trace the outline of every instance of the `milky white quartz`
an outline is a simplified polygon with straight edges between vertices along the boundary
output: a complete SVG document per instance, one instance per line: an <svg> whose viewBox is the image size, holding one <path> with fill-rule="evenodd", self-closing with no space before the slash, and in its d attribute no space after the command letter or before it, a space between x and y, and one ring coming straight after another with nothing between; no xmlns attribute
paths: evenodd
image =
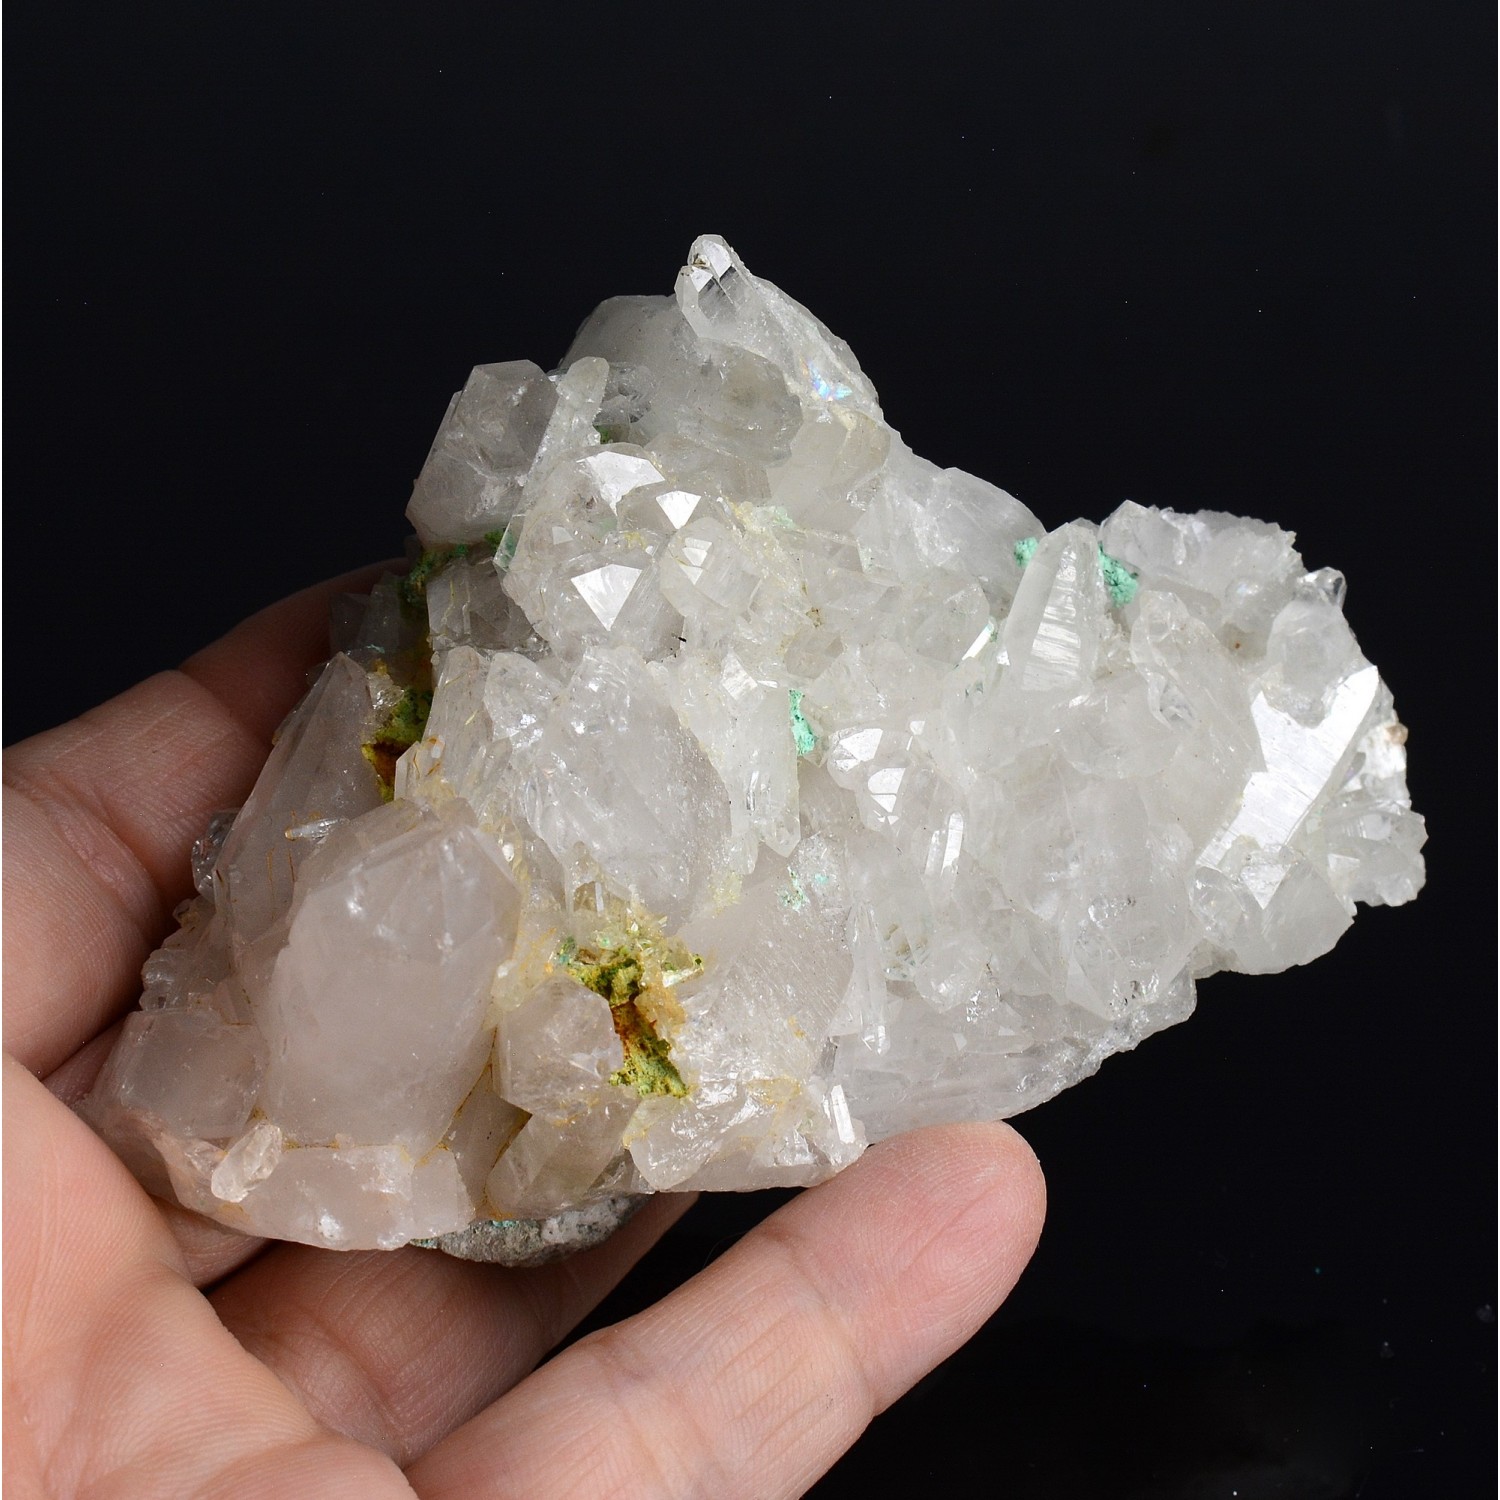
<svg viewBox="0 0 1500 1500"><path fill-rule="evenodd" d="M84 1110L150 1188L242 1231L340 1248L395 1246L497 1220L527 1220L538 1244L573 1210L602 1234L611 1205L648 1192L814 1183L852 1162L870 1141L925 1123L1006 1116L1035 1105L1193 1009L1195 980L1221 969L1271 973L1328 951L1362 903L1400 904L1421 887L1423 829L1404 788L1404 728L1343 618L1341 575L1305 569L1288 533L1261 521L1124 504L1107 521L1047 528L1017 499L979 478L917 458L884 421L873 387L846 345L713 237L699 239L671 297L617 297L598 307L552 375L525 361L479 366L450 406L407 510L425 550L412 573L336 610L336 654L285 726L247 804L194 851L198 895L145 969L145 991Z"/></svg>

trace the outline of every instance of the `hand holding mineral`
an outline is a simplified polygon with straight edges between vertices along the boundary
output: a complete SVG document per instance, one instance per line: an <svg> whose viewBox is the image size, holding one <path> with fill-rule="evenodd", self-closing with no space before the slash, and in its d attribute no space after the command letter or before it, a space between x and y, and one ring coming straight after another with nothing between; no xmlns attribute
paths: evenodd
<svg viewBox="0 0 1500 1500"><path fill-rule="evenodd" d="M1029 1152L997 1119L1034 1107L1193 1010L1198 981L1222 970L1270 974L1327 953L1363 905L1402 905L1422 886L1424 825L1405 788L1405 728L1345 619L1343 575L1305 566L1289 531L1264 521L1136 504L1052 528L995 484L921 459L900 440L848 345L711 235L695 241L672 296L612 298L595 310L551 375L526 360L477 366L450 405L406 510L418 538L412 569L313 591L266 612L184 666L11 753L7 875L9 1154L10 1395L33 1474L130 1490L149 1471L182 1493L319 1493L413 1484L420 1493L796 1494L879 1409L970 1333L1007 1292L1037 1237L1042 1192ZM535 1366L701 1189L813 1188L657 1307Z"/></svg>
<svg viewBox="0 0 1500 1500"><path fill-rule="evenodd" d="M160 674L80 719L7 751L5 894L5 1472L16 1493L277 1496L673 1495L770 1496L800 1494L881 1410L968 1337L1008 1293L1034 1247L1044 1206L1040 1173L1024 1142L1005 1124L938 1127L878 1144L834 1180L807 1191L658 1305L541 1361L687 1207L687 1196L659 1195L605 1244L549 1266L519 1272L410 1249L346 1253L249 1239L152 1197L68 1105L87 1091L136 995L141 959L161 940L186 889L190 846L214 809L242 800L263 761L269 737L323 654L327 600L351 579L265 610L175 673Z"/></svg>

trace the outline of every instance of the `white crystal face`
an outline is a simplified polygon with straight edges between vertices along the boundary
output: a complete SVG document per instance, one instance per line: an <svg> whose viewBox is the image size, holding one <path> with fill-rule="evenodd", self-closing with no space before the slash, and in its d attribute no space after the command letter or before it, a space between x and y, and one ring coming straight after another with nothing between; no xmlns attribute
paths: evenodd
<svg viewBox="0 0 1500 1500"><path fill-rule="evenodd" d="M1423 827L1405 792L1404 728L1343 618L1343 577L1305 568L1289 533L1262 521L1123 505L1101 526L1077 520L1048 531L1014 496L907 450L847 345L712 236L694 244L672 297L619 297L600 305L552 375L524 362L479 367L449 408L407 512L427 549L410 574L336 610L335 655L287 724L247 804L194 849L197 896L145 971L145 991L84 1110L152 1190L245 1231L335 1247L389 1247L487 1221L603 1211L623 1193L812 1184L854 1160L869 1142L921 1124L1006 1116L1035 1105L1193 1008L1196 980L1222 969L1267 973L1316 958L1340 938L1358 903L1400 904L1421 888Z"/></svg>

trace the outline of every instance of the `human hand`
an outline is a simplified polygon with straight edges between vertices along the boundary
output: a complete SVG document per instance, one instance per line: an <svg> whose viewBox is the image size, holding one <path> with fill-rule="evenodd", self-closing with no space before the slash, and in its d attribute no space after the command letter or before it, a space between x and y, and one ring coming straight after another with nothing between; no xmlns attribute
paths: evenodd
<svg viewBox="0 0 1500 1500"><path fill-rule="evenodd" d="M1035 1246L1043 1213L1042 1176L1026 1144L1005 1124L933 1128L876 1146L835 1180L801 1194L662 1302L534 1367L689 1206L684 1196L659 1196L604 1245L541 1269L506 1270L416 1249L343 1253L247 1239L150 1197L68 1107L86 1092L138 987L139 968L188 890L188 849L214 809L244 800L277 725L323 654L329 596L374 582L363 573L300 594L260 613L173 673L162 673L77 720L8 750L5 763L4 1460L11 1495L422 1497L528 1496L777 1496L801 1494L882 1410L971 1335L1010 1291Z"/></svg>

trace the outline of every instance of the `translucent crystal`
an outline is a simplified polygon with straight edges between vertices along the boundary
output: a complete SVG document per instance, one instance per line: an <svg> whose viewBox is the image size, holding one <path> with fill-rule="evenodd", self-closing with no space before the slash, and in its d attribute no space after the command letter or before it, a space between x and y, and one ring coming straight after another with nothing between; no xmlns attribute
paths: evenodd
<svg viewBox="0 0 1500 1500"><path fill-rule="evenodd" d="M479 366L449 408L408 510L425 548L409 575L334 606L334 655L287 723L244 808L217 818L192 853L196 896L145 969L143 997L83 1109L152 1190L243 1230L337 1248L435 1244L464 1256L532 1260L601 1237L645 1192L812 1184L853 1161L870 1141L928 1122L1000 1117L1031 1107L1193 1009L1197 981L1221 969L1268 973L1324 953L1350 925L1356 903L1399 905L1421 888L1424 828L1405 791L1405 729L1345 620L1343 575L1304 567L1289 532L1262 521L1125 504L1104 522L1047 526L1005 490L916 456L885 422L873 387L846 344L711 235L694 243L672 296L622 296L600 304L551 375L526 362Z"/></svg>
<svg viewBox="0 0 1500 1500"><path fill-rule="evenodd" d="M406 514L424 543L472 541L506 525L514 513L557 402L557 393L540 368L526 360L477 367L450 405L417 483Z"/></svg>
<svg viewBox="0 0 1500 1500"><path fill-rule="evenodd" d="M334 833L303 869L290 914L287 936L263 991L251 1000L261 1032L275 1039L260 1096L260 1109L302 1145L338 1145L345 1141L401 1145L420 1158L441 1139L489 1056L489 988L514 939L520 903L512 875L492 843L448 804L452 816L440 816L408 800L386 806Z"/></svg>

